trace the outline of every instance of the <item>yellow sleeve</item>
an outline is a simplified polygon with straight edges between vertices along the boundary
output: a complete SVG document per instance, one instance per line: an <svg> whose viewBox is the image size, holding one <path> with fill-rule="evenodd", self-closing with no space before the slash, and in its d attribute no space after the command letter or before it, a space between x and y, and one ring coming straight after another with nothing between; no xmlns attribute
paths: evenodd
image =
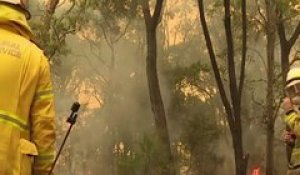
<svg viewBox="0 0 300 175"><path fill-rule="evenodd" d="M290 114L286 115L283 116L283 119L286 124L291 128L296 135L296 136L300 136L300 116L295 112L291 112Z"/></svg>
<svg viewBox="0 0 300 175"><path fill-rule="evenodd" d="M54 97L53 90L50 73L50 67L48 62L46 58L42 58L40 71L39 80L36 91L33 104L31 110L31 139L36 145L38 151L38 155L35 159L33 168L35 172L40 172L38 174L46 174L50 170L55 158L55 141L56 137L55 130L56 130L55 126L55 122Z"/></svg>

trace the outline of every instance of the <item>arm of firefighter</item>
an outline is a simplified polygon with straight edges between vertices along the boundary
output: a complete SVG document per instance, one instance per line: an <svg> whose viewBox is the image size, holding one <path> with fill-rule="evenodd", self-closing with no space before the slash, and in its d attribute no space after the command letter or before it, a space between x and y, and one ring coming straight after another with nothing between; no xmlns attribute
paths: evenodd
<svg viewBox="0 0 300 175"><path fill-rule="evenodd" d="M39 175L46 174L50 170L55 158L55 123L54 116L55 118L54 103L54 97L52 89L52 84L51 80L49 64L47 60L43 58L42 63L39 80L31 112L32 128L32 133L31 137L33 142L37 145L38 155L35 159L33 168L35 173Z"/></svg>
<svg viewBox="0 0 300 175"><path fill-rule="evenodd" d="M297 113L293 111L294 112L290 112L289 114L283 116L283 119L286 124L290 127L295 134L296 136L300 136L300 117Z"/></svg>

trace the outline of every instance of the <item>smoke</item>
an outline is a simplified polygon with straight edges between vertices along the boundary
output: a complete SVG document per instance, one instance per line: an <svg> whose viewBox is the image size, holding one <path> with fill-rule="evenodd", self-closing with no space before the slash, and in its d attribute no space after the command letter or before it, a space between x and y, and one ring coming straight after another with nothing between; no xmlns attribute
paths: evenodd
<svg viewBox="0 0 300 175"><path fill-rule="evenodd" d="M57 119L59 128L57 145L59 145L68 126L65 121L70 111L71 102L79 100L83 103L78 121L72 133L56 170L57 174L69 175L80 174L102 174L107 175L124 174L142 174L143 170L154 163L147 159L153 159L156 148L154 134L155 129L153 115L151 110L146 76L145 49L145 33L143 20L134 19L125 35L117 42L112 45L107 44L106 38L102 35L95 39L94 31L87 29L67 38L67 45L70 50L70 55L59 57L60 63L53 66L54 79L56 90L56 103ZM163 20L174 20L172 24L163 23L158 30L159 36L159 55L158 60L160 84L168 118L169 128L173 151L177 154L174 145L183 142L182 137L185 132L190 131L191 127L184 125L187 121L200 127L205 127L204 120L211 122L211 118L215 119L215 129L221 129L218 139L207 145L199 143L197 149L201 151L208 149L223 160L211 163L217 174L230 175L234 173L234 160L231 136L225 122L220 100L210 101L205 104L199 102L188 110L188 114L177 114L173 111L169 111L172 107L174 88L170 82L170 76L167 72L177 66L186 68L195 63L200 62L203 69L207 69L209 61L205 43L196 17L197 8L182 1L185 6L185 13L179 13L176 5L173 10L169 4L166 11L171 17ZM259 166L264 170L266 141L265 129L263 123L263 107L257 103L264 104L265 88L265 40L260 35L249 41L245 91L243 98L243 129L245 153L250 155L248 169ZM220 64L225 64L224 57L225 44L222 14L217 14L209 18L210 30ZM279 140L282 127L279 120L276 123L276 169L281 175L285 168L283 145ZM212 73L203 81L216 88ZM183 18L192 10L193 18ZM84 32L86 36L90 36L91 41L87 41L82 37ZM190 28L180 27L184 22L188 23ZM200 136L191 132L191 137L195 136L197 141ZM196 163L203 155L196 155ZM32 14L38 15L39 10L35 9ZM171 44L166 47L167 38ZM214 94L212 98L220 98ZM192 151L188 149L186 156ZM170 33L167 37L164 32ZM228 83L225 76L225 85ZM221 71L225 66L220 66ZM216 110L222 111L217 114ZM164 29L168 27L173 30ZM185 33L187 37L183 38Z"/></svg>
<svg viewBox="0 0 300 175"><path fill-rule="evenodd" d="M56 66L54 69L58 77L55 81L59 82L57 86L57 110L59 123L64 123L66 115L68 111L68 104L80 97L85 98L86 103L81 110L77 125L72 133L60 165L57 171L62 174L72 174L75 172L80 172L84 173L89 170L97 174L103 172L108 175L113 174L117 165L114 152L117 146L124 144L125 149L132 149L127 147L138 143L143 134L153 130L153 121L147 89L147 84L145 70L145 59L143 51L140 50L140 46L134 43L130 40L123 39L118 43L114 45L115 49L115 62L113 67L110 67L111 59L111 51L104 40L99 43L97 47L91 49L88 41L81 40L76 36L68 38L67 42L72 51L69 56L61 58L61 64ZM98 52L101 54L94 55ZM81 95L84 91L85 95Z"/></svg>

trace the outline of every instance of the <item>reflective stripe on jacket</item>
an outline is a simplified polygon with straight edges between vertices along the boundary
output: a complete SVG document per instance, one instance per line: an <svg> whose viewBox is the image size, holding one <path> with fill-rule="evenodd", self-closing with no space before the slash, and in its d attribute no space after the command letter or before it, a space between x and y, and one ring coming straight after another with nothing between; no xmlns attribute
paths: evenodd
<svg viewBox="0 0 300 175"><path fill-rule="evenodd" d="M54 103L49 64L47 59L36 45L30 42L31 34L24 15L18 11L9 7L0 4L0 98L0 158L0 175L31 175L33 171L38 175L47 174L54 160L55 152L55 138Z"/></svg>

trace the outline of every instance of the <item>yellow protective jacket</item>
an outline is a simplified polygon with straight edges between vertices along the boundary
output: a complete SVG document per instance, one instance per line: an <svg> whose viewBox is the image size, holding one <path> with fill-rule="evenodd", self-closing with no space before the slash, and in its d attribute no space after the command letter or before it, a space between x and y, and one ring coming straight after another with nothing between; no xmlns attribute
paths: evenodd
<svg viewBox="0 0 300 175"><path fill-rule="evenodd" d="M283 116L283 119L286 124L290 127L295 134L296 136L295 145L292 151L292 153L290 163L289 165L291 169L296 168L296 167L299 168L300 166L300 118L299 114L295 112L291 112L290 114L286 115Z"/></svg>
<svg viewBox="0 0 300 175"><path fill-rule="evenodd" d="M41 50L34 44L30 40L32 35L24 14L10 7L0 4L0 175L47 175L54 161L55 151L55 139L54 102L48 61Z"/></svg>

